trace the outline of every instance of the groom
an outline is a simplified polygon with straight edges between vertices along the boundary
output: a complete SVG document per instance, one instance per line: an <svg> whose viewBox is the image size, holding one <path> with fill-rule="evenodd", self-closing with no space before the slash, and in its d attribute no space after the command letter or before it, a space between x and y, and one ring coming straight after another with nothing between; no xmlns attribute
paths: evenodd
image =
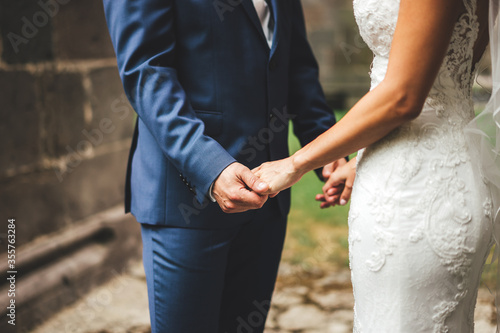
<svg viewBox="0 0 500 333"><path fill-rule="evenodd" d="M295 133L304 145L332 126L335 120L325 101L318 79L318 69L306 37L300 0L120 0L103 0L108 25L125 91L138 115L128 166L125 210L132 212L142 227L144 267L146 271L152 332L171 333L263 332L280 259L290 202L290 191L284 191L274 198L261 195L268 187L249 171L263 162L287 157L288 120L293 120ZM337 163L325 168L327 175Z"/></svg>

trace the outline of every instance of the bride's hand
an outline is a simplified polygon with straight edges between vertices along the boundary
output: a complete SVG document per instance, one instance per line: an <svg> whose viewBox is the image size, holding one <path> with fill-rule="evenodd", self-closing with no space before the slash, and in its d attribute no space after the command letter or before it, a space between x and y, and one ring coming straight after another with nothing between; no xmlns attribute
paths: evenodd
<svg viewBox="0 0 500 333"><path fill-rule="evenodd" d="M285 159L270 162L266 162L251 171L262 181L269 185L269 190L264 194L268 194L272 197L276 195L281 191L290 187L299 181L302 176L303 176L304 172L294 167L293 156Z"/></svg>
<svg viewBox="0 0 500 333"><path fill-rule="evenodd" d="M351 160L336 168L329 176L323 188L323 194L319 194L316 196L316 200L321 202L320 208L325 208L339 204L343 206L349 201L351 194L354 181L356 174L356 157Z"/></svg>

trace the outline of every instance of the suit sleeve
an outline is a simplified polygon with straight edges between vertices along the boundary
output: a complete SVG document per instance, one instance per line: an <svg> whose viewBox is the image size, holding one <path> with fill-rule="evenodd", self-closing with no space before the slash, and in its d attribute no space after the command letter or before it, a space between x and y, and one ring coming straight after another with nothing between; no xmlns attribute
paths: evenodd
<svg viewBox="0 0 500 333"><path fill-rule="evenodd" d="M204 134L204 124L195 114L178 79L175 63L176 51L175 20L173 0L103 0L108 27L117 58L118 67L126 95L140 118L155 138L166 157L195 188L198 201L202 202L208 195L209 187L222 171L235 160L219 143Z"/></svg>
<svg viewBox="0 0 500 333"><path fill-rule="evenodd" d="M289 72L290 82L290 86L288 106L290 113L296 115L293 121L295 135L298 137L302 146L306 145L335 124L335 117L326 102L325 96L319 81L319 71L317 63L307 39L303 12L300 0L292 0L292 25L291 56ZM321 173L316 170L321 179L322 179Z"/></svg>

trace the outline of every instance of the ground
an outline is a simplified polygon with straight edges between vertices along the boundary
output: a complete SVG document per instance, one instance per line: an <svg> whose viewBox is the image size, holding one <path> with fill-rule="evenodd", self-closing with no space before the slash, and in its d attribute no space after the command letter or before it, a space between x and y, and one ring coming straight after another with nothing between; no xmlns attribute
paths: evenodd
<svg viewBox="0 0 500 333"><path fill-rule="evenodd" d="M305 272L301 267L283 263L281 267L272 306L268 319L265 333L342 333L352 332L353 314L353 298L348 269L326 272L320 269ZM52 333L56 332L75 333L146 333L150 331L146 284L142 262L135 262L121 275L116 277L105 285L95 289L77 303L61 312L39 327L31 333ZM475 333L495 333L494 323L495 313L491 297L486 289L481 289L475 314L476 326ZM252 318L245 322L250 323L247 329L241 331L251 333Z"/></svg>

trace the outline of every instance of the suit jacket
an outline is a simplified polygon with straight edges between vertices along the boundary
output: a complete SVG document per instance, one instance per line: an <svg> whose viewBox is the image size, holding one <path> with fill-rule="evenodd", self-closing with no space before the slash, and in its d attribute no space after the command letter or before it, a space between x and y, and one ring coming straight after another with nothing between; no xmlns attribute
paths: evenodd
<svg viewBox="0 0 500 333"><path fill-rule="evenodd" d="M103 0L108 27L117 57L119 71L126 94L138 115L137 123L130 154L127 176L126 208L142 223L202 228L216 228L245 220L255 212L224 214L218 205L207 200L209 187L224 169L235 160L251 168L269 160L281 159L288 156L287 136L289 120L293 122L295 133L304 146L335 123L335 118L326 104L323 92L318 80L318 67L307 40L300 0L270 0L275 23L273 44L270 50L251 0ZM283 191L278 197L280 209L284 215L288 213L290 204L290 191Z"/></svg>

